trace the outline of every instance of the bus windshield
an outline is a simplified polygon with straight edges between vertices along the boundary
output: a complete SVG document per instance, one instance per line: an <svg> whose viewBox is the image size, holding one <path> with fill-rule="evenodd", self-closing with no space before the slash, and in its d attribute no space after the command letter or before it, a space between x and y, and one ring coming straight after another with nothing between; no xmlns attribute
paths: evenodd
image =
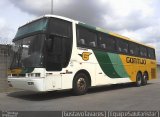
<svg viewBox="0 0 160 117"><path fill-rule="evenodd" d="M13 47L13 53L14 51L13 59L11 64L11 68L28 67L42 67L43 61L42 63L43 59L43 55L42 53L43 47L45 36L44 34L37 34L39 35L35 35L33 36L27 37L23 39L16 41L14 46Z"/></svg>
<svg viewBox="0 0 160 117"><path fill-rule="evenodd" d="M13 59L11 65L11 69L14 68L31 67L38 68L46 67L47 70L60 70L68 65L71 56L72 46L72 23L67 21L55 18L43 18L34 21L23 26L19 28L17 33L13 41L15 43L15 47L13 49L14 53L13 55ZM44 55L45 53L45 57L44 59Z"/></svg>
<svg viewBox="0 0 160 117"><path fill-rule="evenodd" d="M47 18L43 18L38 20L37 20L28 24L23 26L18 29L18 32L17 32L14 40L21 38L23 36L25 36L34 32L34 33L37 32L42 31L46 31L47 29L48 19Z"/></svg>

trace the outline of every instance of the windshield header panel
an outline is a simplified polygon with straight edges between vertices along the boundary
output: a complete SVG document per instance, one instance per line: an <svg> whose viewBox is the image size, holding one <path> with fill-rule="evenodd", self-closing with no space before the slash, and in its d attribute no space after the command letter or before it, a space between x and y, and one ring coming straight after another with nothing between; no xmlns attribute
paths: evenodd
<svg viewBox="0 0 160 117"><path fill-rule="evenodd" d="M30 35L34 33L41 32L46 32L48 25L47 27L48 23L48 18L41 18L43 19L39 19L25 25L19 28L13 41L13 42L20 39Z"/></svg>

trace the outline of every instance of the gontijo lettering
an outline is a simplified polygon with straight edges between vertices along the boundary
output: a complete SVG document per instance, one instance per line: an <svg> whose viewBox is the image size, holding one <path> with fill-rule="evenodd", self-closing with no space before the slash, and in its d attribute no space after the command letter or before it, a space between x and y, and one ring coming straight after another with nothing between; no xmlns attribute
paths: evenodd
<svg viewBox="0 0 160 117"><path fill-rule="evenodd" d="M127 63L140 64L144 64L145 66L146 62L146 59L135 58L131 57L126 57L126 61Z"/></svg>

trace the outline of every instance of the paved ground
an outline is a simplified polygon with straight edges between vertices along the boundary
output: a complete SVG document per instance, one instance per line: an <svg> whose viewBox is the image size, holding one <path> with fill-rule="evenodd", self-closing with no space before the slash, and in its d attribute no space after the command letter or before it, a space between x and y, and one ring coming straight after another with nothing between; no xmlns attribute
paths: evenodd
<svg viewBox="0 0 160 117"><path fill-rule="evenodd" d="M25 91L10 92L4 93L0 93L0 110L14 110L18 111L22 110L27 111L32 110L39 110L37 111L45 110L49 111L58 110L159 110L160 108L160 79L156 79L158 80L150 81L150 83L146 86L139 87L135 87L132 85L116 85L101 87L90 89L90 90L86 95L78 96L73 96L71 92L70 91L56 92L52 92L41 94Z"/></svg>

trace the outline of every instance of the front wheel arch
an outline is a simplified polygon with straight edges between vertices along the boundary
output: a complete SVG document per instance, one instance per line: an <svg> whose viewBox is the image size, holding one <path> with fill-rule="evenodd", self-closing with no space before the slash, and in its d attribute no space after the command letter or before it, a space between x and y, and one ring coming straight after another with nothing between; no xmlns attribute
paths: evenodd
<svg viewBox="0 0 160 117"><path fill-rule="evenodd" d="M91 81L89 73L85 71L81 70L82 71L78 71L75 75L73 80L72 87L73 93L77 95L81 95L85 94L88 90L88 89L91 85Z"/></svg>
<svg viewBox="0 0 160 117"><path fill-rule="evenodd" d="M88 71L87 71L83 69L78 71L77 71L75 75L74 74L74 79L76 75L80 73L82 73L86 74L89 82L89 86L90 88L92 84L91 81L91 77ZM74 80L73 78L72 85L73 87L73 82Z"/></svg>

